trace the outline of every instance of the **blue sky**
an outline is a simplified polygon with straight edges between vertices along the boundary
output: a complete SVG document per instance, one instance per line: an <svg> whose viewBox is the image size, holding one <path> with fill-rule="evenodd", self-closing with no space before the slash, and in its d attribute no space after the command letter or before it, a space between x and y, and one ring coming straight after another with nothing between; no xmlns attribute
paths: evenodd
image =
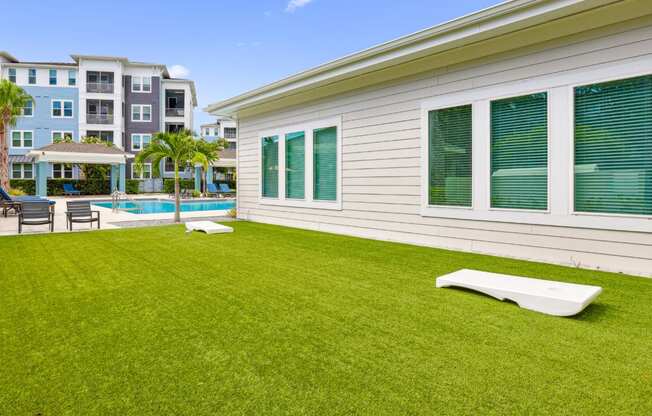
<svg viewBox="0 0 652 416"><path fill-rule="evenodd" d="M199 105L196 113L195 126L212 119L201 111L204 106L342 56L437 24L495 4L498 0L315 0L202 1L196 0L166 1L121 1L95 2L81 1L47 2L23 0L4 7L0 36L0 50L6 50L21 60L54 61L68 61L71 53L125 56L132 60L162 63L171 68L177 64L196 83Z"/></svg>

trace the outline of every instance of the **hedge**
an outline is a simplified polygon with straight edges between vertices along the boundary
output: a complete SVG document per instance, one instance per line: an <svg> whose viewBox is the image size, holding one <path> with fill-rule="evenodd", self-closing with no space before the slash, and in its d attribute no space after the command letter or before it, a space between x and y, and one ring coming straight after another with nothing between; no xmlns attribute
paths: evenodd
<svg viewBox="0 0 652 416"><path fill-rule="evenodd" d="M165 178L163 181L163 192L170 194L174 193L174 179L170 178ZM194 190L195 184L194 179L179 179L180 186L180 190L187 189Z"/></svg>
<svg viewBox="0 0 652 416"><path fill-rule="evenodd" d="M29 195L35 195L36 191L35 190L35 180L25 179L11 179L10 184L11 188L15 189L19 189Z"/></svg>
<svg viewBox="0 0 652 416"><path fill-rule="evenodd" d="M90 180L62 179L47 179L47 194L50 196L60 196L64 194L63 189L63 185L67 183L72 184L74 188L80 191L82 195L103 195L110 194L110 180L98 180L94 179ZM13 179L9 182L12 188L18 188L30 195L35 195L35 180L27 180Z"/></svg>
<svg viewBox="0 0 652 416"><path fill-rule="evenodd" d="M138 194L139 192L140 180L128 179L126 181L126 186L125 190L127 194Z"/></svg>

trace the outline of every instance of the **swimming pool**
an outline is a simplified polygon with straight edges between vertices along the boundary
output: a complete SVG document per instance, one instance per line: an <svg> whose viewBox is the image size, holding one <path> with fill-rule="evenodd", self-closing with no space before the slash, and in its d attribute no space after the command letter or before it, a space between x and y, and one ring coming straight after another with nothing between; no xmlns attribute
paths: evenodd
<svg viewBox="0 0 652 416"><path fill-rule="evenodd" d="M132 200L130 201L119 201L117 208L120 210L135 214L171 213L175 211L175 205L173 200ZM222 210L228 210L235 207L235 201L216 201L203 200L199 201L181 201L181 212L207 211ZM93 202L93 205L100 207L112 209L113 206L111 201Z"/></svg>

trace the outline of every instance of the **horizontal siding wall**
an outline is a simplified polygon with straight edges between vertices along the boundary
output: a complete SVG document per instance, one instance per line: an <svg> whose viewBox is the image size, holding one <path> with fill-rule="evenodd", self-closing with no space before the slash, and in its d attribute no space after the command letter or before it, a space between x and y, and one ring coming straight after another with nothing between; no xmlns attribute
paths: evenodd
<svg viewBox="0 0 652 416"><path fill-rule="evenodd" d="M420 215L420 103L425 99L466 90L539 77L547 77L573 70L602 67L652 57L652 19L642 19L534 47L464 66L441 69L408 79L348 93L314 103L254 117L239 119L238 202L238 217L249 220L399 242L469 251L652 276L652 234L537 225L424 217ZM338 211L259 204L258 200L259 180L259 132L336 116L342 117L342 191L343 209Z"/></svg>

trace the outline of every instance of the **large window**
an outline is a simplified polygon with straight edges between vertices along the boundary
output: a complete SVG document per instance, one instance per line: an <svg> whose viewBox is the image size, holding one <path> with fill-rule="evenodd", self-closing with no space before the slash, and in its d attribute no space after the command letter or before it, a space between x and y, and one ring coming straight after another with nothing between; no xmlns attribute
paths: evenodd
<svg viewBox="0 0 652 416"><path fill-rule="evenodd" d="M53 143L60 141L68 141L73 139L73 132L71 131L52 131L51 134Z"/></svg>
<svg viewBox="0 0 652 416"><path fill-rule="evenodd" d="M285 186L286 198L301 199L305 197L305 132L290 133L285 135Z"/></svg>
<svg viewBox="0 0 652 416"><path fill-rule="evenodd" d="M73 100L52 100L52 109L51 114L53 118L73 118Z"/></svg>
<svg viewBox="0 0 652 416"><path fill-rule="evenodd" d="M33 131L15 130L11 134L12 140L12 147L17 148L33 148Z"/></svg>
<svg viewBox="0 0 652 416"><path fill-rule="evenodd" d="M55 179L73 179L73 172L72 165L66 164L57 163L52 165L52 177Z"/></svg>
<svg viewBox="0 0 652 416"><path fill-rule="evenodd" d="M36 76L36 69L32 68L28 69L28 84L34 85L37 81Z"/></svg>
<svg viewBox="0 0 652 416"><path fill-rule="evenodd" d="M333 201L337 199L337 127L329 127L314 130L313 135L313 199L318 200Z"/></svg>
<svg viewBox="0 0 652 416"><path fill-rule="evenodd" d="M135 165L132 165L132 179L144 180L145 179L151 179L152 175L152 170L151 163L143 163L142 168L142 170L137 169Z"/></svg>
<svg viewBox="0 0 652 416"><path fill-rule="evenodd" d="M28 100L25 104L25 105L21 110L21 116L28 117L32 117L33 115L33 102L32 100Z"/></svg>
<svg viewBox="0 0 652 416"><path fill-rule="evenodd" d="M224 130L224 138L228 138L226 139L232 138L236 138L237 136L237 128L233 127L225 127Z"/></svg>
<svg viewBox="0 0 652 416"><path fill-rule="evenodd" d="M455 107L433 110L428 113L428 131L429 179L428 200L430 205L471 207L472 203L472 105L464 105Z"/></svg>
<svg viewBox="0 0 652 416"><path fill-rule="evenodd" d="M57 70L55 69L50 69L49 72L49 85L57 85Z"/></svg>
<svg viewBox="0 0 652 416"><path fill-rule="evenodd" d="M113 131L106 131L90 130L86 132L86 137L94 137L98 138L103 141L110 143L113 143Z"/></svg>
<svg viewBox="0 0 652 416"><path fill-rule="evenodd" d="M278 155L279 151L278 146L279 139L278 136L272 136L262 138L262 197L273 198L278 197L278 186L279 176Z"/></svg>
<svg viewBox="0 0 652 416"><path fill-rule="evenodd" d="M9 68L8 71L8 80L13 83L16 83L16 69L14 68Z"/></svg>
<svg viewBox="0 0 652 416"><path fill-rule="evenodd" d="M151 105L131 105L132 111L131 110L132 117L131 122L151 122Z"/></svg>
<svg viewBox="0 0 652 416"><path fill-rule="evenodd" d="M30 163L13 163L11 173L12 171L12 179L33 179L33 165Z"/></svg>
<svg viewBox="0 0 652 416"><path fill-rule="evenodd" d="M69 70L68 73L68 85L71 86L75 86L76 84L76 71L74 70Z"/></svg>
<svg viewBox="0 0 652 416"><path fill-rule="evenodd" d="M548 133L547 92L493 101L491 107L491 208L547 210L548 206Z"/></svg>
<svg viewBox="0 0 652 416"><path fill-rule="evenodd" d="M132 134L131 137L131 147L133 151L139 151L145 148L150 143L151 139L151 135L149 134Z"/></svg>
<svg viewBox="0 0 652 416"><path fill-rule="evenodd" d="M575 119L574 156L575 162L574 203L575 211L601 213L652 215L652 76L640 77L583 86L574 89L575 105Z"/></svg>
<svg viewBox="0 0 652 416"><path fill-rule="evenodd" d="M132 92L151 92L151 77L143 76L132 76Z"/></svg>

